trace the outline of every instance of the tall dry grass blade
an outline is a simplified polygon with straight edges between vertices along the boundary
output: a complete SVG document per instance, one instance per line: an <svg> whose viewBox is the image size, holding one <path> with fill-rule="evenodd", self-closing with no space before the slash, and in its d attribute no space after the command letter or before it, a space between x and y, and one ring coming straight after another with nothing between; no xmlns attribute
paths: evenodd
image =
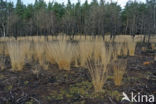
<svg viewBox="0 0 156 104"><path fill-rule="evenodd" d="M46 49L47 47L46 56L46 60L50 62L51 64L55 64L56 63L54 59L54 55L53 52L54 54L54 49L53 44L56 44L52 41L48 41L47 43L46 41Z"/></svg>
<svg viewBox="0 0 156 104"><path fill-rule="evenodd" d="M77 43L72 43L73 47L73 53L72 62L74 63L74 67L79 67L79 63L80 51L79 44Z"/></svg>
<svg viewBox="0 0 156 104"><path fill-rule="evenodd" d="M121 59L117 60L113 65L114 77L114 82L116 86L120 86L122 83L123 75L124 75L127 64L127 60L125 59Z"/></svg>
<svg viewBox="0 0 156 104"><path fill-rule="evenodd" d="M122 42L121 53L120 57L121 56L127 56L128 54L128 49L127 42Z"/></svg>
<svg viewBox="0 0 156 104"><path fill-rule="evenodd" d="M70 65L72 60L73 54L73 49L74 49L71 43L66 42L68 41L62 40L64 41L59 41L55 43L54 43L52 47L53 47L53 54L54 60L55 60L59 67L59 69L70 70Z"/></svg>
<svg viewBox="0 0 156 104"><path fill-rule="evenodd" d="M29 47L30 43L29 45L28 43L24 41L25 42L17 41L9 41L7 44L8 49L10 58L11 60L12 70L15 71L21 71L22 70L25 63L26 53L27 55L28 50L26 50L30 48Z"/></svg>
<svg viewBox="0 0 156 104"><path fill-rule="evenodd" d="M104 44L103 40L100 40L98 39L94 41L94 46L93 53L95 61L96 61L101 57L102 53L101 49L103 48Z"/></svg>
<svg viewBox="0 0 156 104"><path fill-rule="evenodd" d="M132 40L134 39L129 39L127 43L128 48L129 52L130 57L131 56L134 56L135 54L136 42Z"/></svg>
<svg viewBox="0 0 156 104"><path fill-rule="evenodd" d="M101 92L104 85L107 79L108 73L108 64L110 63L112 54L112 48L113 47L109 48L104 44L102 48L101 49L101 53L100 51L101 55L100 55L101 57L100 58L95 60L95 58L94 58L95 56L91 56L86 59L88 59L87 63L87 67L91 76L93 85L95 90L95 92Z"/></svg>
<svg viewBox="0 0 156 104"><path fill-rule="evenodd" d="M80 41L79 43L80 55L80 66L85 67L86 66L87 58L91 56L92 56L93 52L94 44L92 41L86 41L88 40L84 41Z"/></svg>
<svg viewBox="0 0 156 104"><path fill-rule="evenodd" d="M94 59L90 58L88 58L87 65L87 67L91 76L93 85L94 87L95 92L99 92L102 91L103 86L106 81L107 77L107 73L104 72L105 70L103 65L100 60L95 61Z"/></svg>
<svg viewBox="0 0 156 104"><path fill-rule="evenodd" d="M40 66L44 68L46 71L48 69L49 65L46 58L47 58L47 51L46 42L44 41L36 41L34 44L35 48L34 46L35 50L35 54L34 52L35 60L39 62Z"/></svg>

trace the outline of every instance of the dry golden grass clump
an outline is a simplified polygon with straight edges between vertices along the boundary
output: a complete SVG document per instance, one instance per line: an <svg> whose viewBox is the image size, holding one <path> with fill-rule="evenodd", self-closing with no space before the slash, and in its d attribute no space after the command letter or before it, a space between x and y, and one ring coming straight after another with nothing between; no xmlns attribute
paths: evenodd
<svg viewBox="0 0 156 104"><path fill-rule="evenodd" d="M134 37L134 40L131 36L125 35L120 35L115 38L115 42L120 43L124 44L123 45L122 48L122 54L123 56L127 56L128 54L128 52L130 56L134 56L135 52L136 44L137 41L140 41L140 39L136 40ZM139 36L135 37L138 38L138 37Z"/></svg>
<svg viewBox="0 0 156 104"><path fill-rule="evenodd" d="M128 49L129 50L129 54L130 56L134 56L135 54L136 42L131 39L129 39L127 43Z"/></svg>
<svg viewBox="0 0 156 104"><path fill-rule="evenodd" d="M41 42L38 41L34 42L34 50L35 48L34 53L34 57L35 61L38 61L41 66L43 66L45 61L45 46L44 42Z"/></svg>
<svg viewBox="0 0 156 104"><path fill-rule="evenodd" d="M95 36L87 35L79 34L73 37L74 40L80 40L84 41L85 40L89 41L95 39L95 37ZM96 37L100 37L101 36L97 36Z"/></svg>
<svg viewBox="0 0 156 104"><path fill-rule="evenodd" d="M38 64L34 65L34 67L32 68L32 72L35 76L36 75L37 80L39 77L40 71L41 73L41 68L39 64Z"/></svg>
<svg viewBox="0 0 156 104"><path fill-rule="evenodd" d="M46 60L52 64L55 64L56 63L54 57L53 50L54 52L53 44L56 44L52 41L47 41L46 44Z"/></svg>
<svg viewBox="0 0 156 104"><path fill-rule="evenodd" d="M111 42L112 41L110 37L110 35L106 35L104 38L104 41L107 42Z"/></svg>
<svg viewBox="0 0 156 104"><path fill-rule="evenodd" d="M80 66L85 67L86 65L86 64L88 57L92 56L94 47L94 42L90 41L86 41L88 40L84 41L80 41L79 44L80 53L79 51L80 57L79 61L80 59Z"/></svg>
<svg viewBox="0 0 156 104"><path fill-rule="evenodd" d="M30 55L30 50L31 42L26 40L25 40L20 43L21 45L22 48L23 46L23 50L21 51L23 51L26 58L29 59Z"/></svg>
<svg viewBox="0 0 156 104"><path fill-rule="evenodd" d="M0 56L0 70L4 70L6 67L5 62L5 58L2 56Z"/></svg>
<svg viewBox="0 0 156 104"><path fill-rule="evenodd" d="M133 38L132 36L128 35L119 35L115 37L115 42L126 42L130 40L135 39L135 37ZM138 38L138 37L137 36L137 38Z"/></svg>
<svg viewBox="0 0 156 104"><path fill-rule="evenodd" d="M7 44L8 49L10 58L11 60L12 71L21 71L22 70L25 63L26 53L27 55L28 50L26 50L30 48L29 47L30 44L24 41L25 42L17 41L13 40L15 41L9 41Z"/></svg>
<svg viewBox="0 0 156 104"><path fill-rule="evenodd" d="M27 61L31 62L35 60L33 60L34 53L35 55L35 50L33 42L30 40L29 42L30 46L28 51L27 52L26 57Z"/></svg>
<svg viewBox="0 0 156 104"><path fill-rule="evenodd" d="M152 50L155 50L156 48L156 43L152 43L151 46Z"/></svg>
<svg viewBox="0 0 156 104"><path fill-rule="evenodd" d="M59 69L70 70L70 65L72 60L73 54L73 49L74 49L71 43L66 42L68 41L62 40L64 41L58 41L52 44L52 52L54 59L58 65L59 67Z"/></svg>
<svg viewBox="0 0 156 104"><path fill-rule="evenodd" d="M138 42L142 42L142 41L144 37L144 35L137 35L134 37L134 41L137 43Z"/></svg>
<svg viewBox="0 0 156 104"><path fill-rule="evenodd" d="M4 42L0 42L0 55L8 56L9 55L7 47L5 40Z"/></svg>
<svg viewBox="0 0 156 104"><path fill-rule="evenodd" d="M122 44L123 43L117 43L116 47L117 51L116 49L117 53L118 54L116 55L121 56Z"/></svg>
<svg viewBox="0 0 156 104"><path fill-rule="evenodd" d="M16 38L12 37L0 37L0 42L6 42L10 40L14 40Z"/></svg>
<svg viewBox="0 0 156 104"><path fill-rule="evenodd" d="M150 42L152 43L156 43L156 36L154 34L152 37L151 35Z"/></svg>
<svg viewBox="0 0 156 104"><path fill-rule="evenodd" d="M61 40L61 41L65 40L69 40L69 36L63 33L59 33L56 37L56 40Z"/></svg>
<svg viewBox="0 0 156 104"><path fill-rule="evenodd" d="M4 70L5 68L5 64L1 62L0 63L0 70Z"/></svg>
<svg viewBox="0 0 156 104"><path fill-rule="evenodd" d="M110 62L112 57L113 60L112 56L113 54L113 48L112 44L109 43L108 45L104 45L102 49L102 50L101 54L102 52L101 56L102 64L103 64L106 69L107 67L107 66Z"/></svg>
<svg viewBox="0 0 156 104"><path fill-rule="evenodd" d="M49 66L49 65L48 61L50 61L46 59L48 59L47 52L48 52L47 49L46 45L47 47L47 45L45 41L34 41L34 51L33 56L35 61L39 63L39 65L45 69L46 70L48 70Z"/></svg>
<svg viewBox="0 0 156 104"><path fill-rule="evenodd" d="M79 67L79 62L80 52L79 45L76 41L76 43L72 43L73 47L73 51L72 64L74 67Z"/></svg>
<svg viewBox="0 0 156 104"><path fill-rule="evenodd" d="M52 41L54 38L54 36L47 36L48 41Z"/></svg>
<svg viewBox="0 0 156 104"><path fill-rule="evenodd" d="M0 43L0 55L4 55L4 43Z"/></svg>
<svg viewBox="0 0 156 104"><path fill-rule="evenodd" d="M129 42L124 42L116 43L115 48L114 46L115 50L113 51L117 51L115 53L116 56L128 56L126 55L134 56L135 55L135 51L136 43L132 41L127 41ZM129 53L129 54L128 55L128 53Z"/></svg>
<svg viewBox="0 0 156 104"><path fill-rule="evenodd" d="M94 41L94 45L93 50L94 60L96 61L101 57L102 53L101 49L102 49L104 45L104 41L99 39L98 39Z"/></svg>
<svg viewBox="0 0 156 104"><path fill-rule="evenodd" d="M122 45L122 56L127 56L128 55L128 51L127 42L123 42Z"/></svg>
<svg viewBox="0 0 156 104"><path fill-rule="evenodd" d="M81 38L81 34L76 34L78 35L74 36L74 40L80 40Z"/></svg>
<svg viewBox="0 0 156 104"><path fill-rule="evenodd" d="M114 82L116 86L120 86L122 82L123 76L125 72L127 65L127 60L125 59L119 59L113 63L113 70L114 74L113 72L114 76Z"/></svg>
<svg viewBox="0 0 156 104"><path fill-rule="evenodd" d="M112 53L112 57L113 59L111 60L115 61L119 58L117 57L122 55L122 48L123 44L121 43L114 43L116 44L112 44L113 49L112 47L113 52Z"/></svg>
<svg viewBox="0 0 156 104"><path fill-rule="evenodd" d="M35 42L44 42L45 40L45 36L32 36L32 40Z"/></svg>
<svg viewBox="0 0 156 104"><path fill-rule="evenodd" d="M97 60L96 61L94 57L96 56L91 56L86 59L88 59L87 63L87 67L91 76L93 85L95 90L95 92L101 92L104 84L106 82L108 74L108 64L110 63L112 54L112 48L113 47L109 48L105 45L103 45L103 47L101 49L101 55L100 55L101 57Z"/></svg>
<svg viewBox="0 0 156 104"><path fill-rule="evenodd" d="M105 70L103 65L100 60L96 61L91 58L88 58L87 67L91 76L92 81L94 88L95 92L98 92L102 91L103 86L106 81L107 77L107 75L106 70Z"/></svg>

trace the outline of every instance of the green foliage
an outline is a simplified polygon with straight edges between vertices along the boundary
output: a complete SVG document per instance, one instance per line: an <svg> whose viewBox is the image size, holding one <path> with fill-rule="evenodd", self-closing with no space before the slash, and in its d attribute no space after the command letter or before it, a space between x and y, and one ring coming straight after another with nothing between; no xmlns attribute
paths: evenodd
<svg viewBox="0 0 156 104"><path fill-rule="evenodd" d="M2 74L0 74L0 80L4 78L6 77Z"/></svg>
<svg viewBox="0 0 156 104"><path fill-rule="evenodd" d="M34 8L32 4L29 4L25 10L24 9L24 14L23 15L25 19L30 19L33 15Z"/></svg>
<svg viewBox="0 0 156 104"><path fill-rule="evenodd" d="M111 97L117 100L118 101L120 101L121 97L121 92L119 92L116 90L114 91L113 91L110 93Z"/></svg>
<svg viewBox="0 0 156 104"><path fill-rule="evenodd" d="M13 86L12 85L8 85L6 88L7 92L8 91L12 90Z"/></svg>
<svg viewBox="0 0 156 104"><path fill-rule="evenodd" d="M33 101L28 101L24 104L33 104Z"/></svg>
<svg viewBox="0 0 156 104"><path fill-rule="evenodd" d="M67 89L68 88L64 89L60 89L57 91L51 91L49 96L47 96L47 98L48 100L53 99L61 100L62 99L67 98L68 99L79 96L90 97L92 96L89 94L89 91L93 90L91 88L93 87L91 82L86 81L82 81L84 82L77 83L73 85L69 85L71 86Z"/></svg>
<svg viewBox="0 0 156 104"><path fill-rule="evenodd" d="M24 81L24 85L28 85L29 83L29 81Z"/></svg>
<svg viewBox="0 0 156 104"><path fill-rule="evenodd" d="M56 2L51 9L53 10L57 18L62 18L65 13L65 9L63 4L59 4Z"/></svg>
<svg viewBox="0 0 156 104"><path fill-rule="evenodd" d="M16 9L16 14L22 18L23 17L23 13L25 8L25 4L24 6L21 0L17 0Z"/></svg>
<svg viewBox="0 0 156 104"><path fill-rule="evenodd" d="M39 11L41 9L45 9L47 6L45 2L43 1L45 0L36 0L34 5L35 9L35 10Z"/></svg>

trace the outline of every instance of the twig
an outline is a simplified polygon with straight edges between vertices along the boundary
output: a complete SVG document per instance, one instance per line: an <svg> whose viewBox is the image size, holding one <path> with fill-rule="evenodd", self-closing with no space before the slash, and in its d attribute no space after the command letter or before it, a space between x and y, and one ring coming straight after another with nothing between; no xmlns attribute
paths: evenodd
<svg viewBox="0 0 156 104"><path fill-rule="evenodd" d="M111 103L112 104L117 104L110 98L112 97L108 97Z"/></svg>
<svg viewBox="0 0 156 104"><path fill-rule="evenodd" d="M41 104L40 101L33 97L29 97L34 100L40 104Z"/></svg>

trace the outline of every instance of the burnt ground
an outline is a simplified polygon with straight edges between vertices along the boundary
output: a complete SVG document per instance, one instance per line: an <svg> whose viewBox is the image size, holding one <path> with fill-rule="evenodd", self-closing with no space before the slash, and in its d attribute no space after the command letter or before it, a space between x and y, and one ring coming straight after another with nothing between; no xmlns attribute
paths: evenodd
<svg viewBox="0 0 156 104"><path fill-rule="evenodd" d="M81 68L73 68L69 71L58 70L57 66L54 65L49 68L49 70L45 70L41 69L38 75L33 74L30 65L26 65L22 72L14 72L10 71L10 66L4 70L0 70L0 104L128 104L130 103L125 101L121 102L122 96L122 91L129 95L133 91L136 95L139 91L141 94L152 95L150 94L156 95L156 63L154 60L154 56L152 56L156 53L150 50L145 51L140 51L141 47L142 46L138 45L136 51L136 55L132 57L128 56L128 65L126 71L124 75L123 81L121 86L115 86L113 80L113 76L110 75L108 79L103 88L103 92L99 93L95 93L92 85L90 76L87 69ZM143 63L148 62L148 65ZM141 104L147 104L146 102Z"/></svg>

